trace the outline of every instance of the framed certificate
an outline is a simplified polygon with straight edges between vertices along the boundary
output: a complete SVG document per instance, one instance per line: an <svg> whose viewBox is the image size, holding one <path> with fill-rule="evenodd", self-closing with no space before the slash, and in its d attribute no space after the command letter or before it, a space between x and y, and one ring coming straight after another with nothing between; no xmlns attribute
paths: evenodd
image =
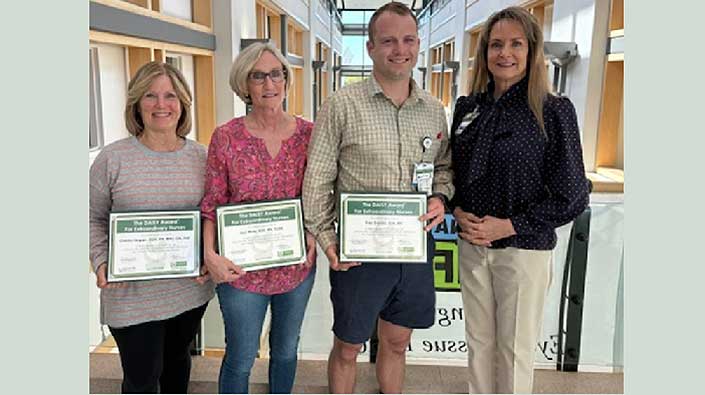
<svg viewBox="0 0 705 395"><path fill-rule="evenodd" d="M130 212L114 212L109 215L109 252L107 280L112 282L187 277L194 277L199 275L201 260L201 235L200 209L187 210Z"/></svg>
<svg viewBox="0 0 705 395"><path fill-rule="evenodd" d="M427 263L427 236L419 217L427 212L427 195L423 193L348 193L342 192L340 196L339 212L340 262L362 261L369 262L390 262Z"/></svg>
<svg viewBox="0 0 705 395"><path fill-rule="evenodd" d="M301 198L220 206L216 210L219 250L222 255L241 267L246 271L251 271L302 263L306 260L306 253Z"/></svg>

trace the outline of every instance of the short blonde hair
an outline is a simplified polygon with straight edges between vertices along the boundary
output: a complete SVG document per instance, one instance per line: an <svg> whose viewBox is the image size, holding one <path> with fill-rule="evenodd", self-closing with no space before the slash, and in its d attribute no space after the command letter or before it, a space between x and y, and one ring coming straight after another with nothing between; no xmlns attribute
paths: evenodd
<svg viewBox="0 0 705 395"><path fill-rule="evenodd" d="M192 96L187 83L181 72L170 64L153 61L140 67L128 85L127 99L125 110L125 122L129 133L135 136L140 136L144 130L144 123L141 115L139 111L139 102L157 77L164 75L169 78L176 92L178 98L181 104L181 114L177 124L176 134L181 137L185 137L190 131L192 123L191 114Z"/></svg>
<svg viewBox="0 0 705 395"><path fill-rule="evenodd" d="M526 71L528 78L528 104L542 131L544 132L543 105L544 101L551 92L548 80L543 49L544 43L542 29L535 17L526 10L520 7L508 7L491 15L482 29L475 55L470 87L471 93L485 92L489 81L493 78L488 67L487 54L490 34L495 24L502 20L511 20L517 22L522 28L527 39L529 49L527 59Z"/></svg>
<svg viewBox="0 0 705 395"><path fill-rule="evenodd" d="M259 60L264 51L269 51L282 65L285 76L285 92L288 92L292 82L293 77L290 64L275 45L269 42L256 42L249 45L239 53L231 68L229 79L230 86L236 95L247 104L252 104L247 84L248 78L254 66Z"/></svg>

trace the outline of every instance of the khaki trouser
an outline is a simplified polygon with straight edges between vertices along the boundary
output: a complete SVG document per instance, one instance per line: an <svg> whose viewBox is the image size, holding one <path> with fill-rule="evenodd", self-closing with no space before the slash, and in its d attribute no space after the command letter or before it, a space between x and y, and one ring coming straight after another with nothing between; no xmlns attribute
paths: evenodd
<svg viewBox="0 0 705 395"><path fill-rule="evenodd" d="M524 250L515 248L491 249L474 245L458 239L461 287L464 310L466 339L468 348L469 393L531 393L533 385L533 366L538 338L541 332L545 296L552 279L552 266L551 251Z"/></svg>

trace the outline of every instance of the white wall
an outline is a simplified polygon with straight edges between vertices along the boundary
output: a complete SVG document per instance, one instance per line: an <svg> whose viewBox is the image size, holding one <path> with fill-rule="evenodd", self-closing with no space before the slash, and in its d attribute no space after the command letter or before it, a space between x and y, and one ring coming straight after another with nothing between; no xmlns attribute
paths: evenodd
<svg viewBox="0 0 705 395"><path fill-rule="evenodd" d="M165 1L161 1L160 5L161 7L161 11L163 14L171 16L189 21L192 21L192 7L191 0L167 0Z"/></svg>
<svg viewBox="0 0 705 395"><path fill-rule="evenodd" d="M127 90L127 75L125 57L125 51L123 47L115 45L91 43L91 47L97 48L98 56L100 89L101 93L101 108L103 120L103 145L107 145L117 140L129 136L124 120L124 112ZM95 275L89 271L88 275L89 331L89 346L95 346L103 341L103 331L100 322L99 291L95 284ZM98 154L100 150L89 151L89 167Z"/></svg>
<svg viewBox="0 0 705 395"><path fill-rule="evenodd" d="M314 27L316 24L316 10L314 5L311 5L308 10L309 14L309 30L304 32L303 36L304 54L303 52L304 62L303 80L304 84L303 92L304 100L303 105L304 117L310 120L313 120L313 96L311 87L313 86L314 78L314 74L311 61L314 59L315 51L315 38ZM310 4L311 3L317 0L309 0Z"/></svg>
<svg viewBox="0 0 705 395"><path fill-rule="evenodd" d="M587 97L587 89L589 82L589 73L590 59L592 55L592 48L594 17L594 0L574 0L555 1L553 9L554 11L551 32L551 41L572 42L577 43L579 56L568 67L568 77L566 81L565 95L569 97L575 106L578 117L578 121L581 131L583 129ZM604 52L596 55L600 58L604 57Z"/></svg>
<svg viewBox="0 0 705 395"><path fill-rule="evenodd" d="M342 32L341 32L336 28L337 24L335 23L333 24L332 35L332 49L338 53L341 54L343 51L343 39Z"/></svg>
<svg viewBox="0 0 705 395"><path fill-rule="evenodd" d="M91 47L97 47L99 68L99 75L101 95L101 106L103 121L103 144L106 145L130 135L125 126L124 117L124 110L126 101L127 87L127 77L125 57L125 51L123 47L115 45L91 43ZM94 150L89 153L90 164L100 150Z"/></svg>
<svg viewBox="0 0 705 395"><path fill-rule="evenodd" d="M235 117L244 115L246 106L232 91L229 84L229 72L233 62L240 50L240 40L244 38L256 38L257 34L256 21L256 5L255 0L240 0L236 2L226 1L213 1L213 29L216 36L215 65L215 86L216 124L220 125Z"/></svg>
<svg viewBox="0 0 705 395"><path fill-rule="evenodd" d="M455 30L454 21L456 17L456 2L450 2L443 7L443 8L432 15L430 19L431 31L430 44L432 47L453 38L455 34ZM456 46L460 43L460 40L457 41Z"/></svg>
<svg viewBox="0 0 705 395"><path fill-rule="evenodd" d="M466 26L468 30L484 22L492 13L500 10L506 7L520 4L520 1L514 0L479 0L466 9ZM468 0L468 4L474 2L469 0Z"/></svg>
<svg viewBox="0 0 705 395"><path fill-rule="evenodd" d="M431 64L430 37L430 18L427 18L419 27L420 51L424 53L423 60L420 56L416 67L423 67L427 68L425 83L427 90L430 90L430 68ZM424 86L424 81L422 81L423 74L415 68L412 74L414 78L420 86Z"/></svg>
<svg viewBox="0 0 705 395"><path fill-rule="evenodd" d="M271 0L270 2L274 4L291 18L295 20L306 29L308 29L310 24L309 19L308 6L304 0ZM310 2L315 2L318 0L307 0Z"/></svg>
<svg viewBox="0 0 705 395"><path fill-rule="evenodd" d="M90 272L88 274L88 282L89 320L89 347L94 347L100 344L104 340L103 335L103 329L100 323L100 293L99 289L96 285L96 277L94 273Z"/></svg>
<svg viewBox="0 0 705 395"><path fill-rule="evenodd" d="M195 107L196 109L195 86L195 77L194 60L192 55L172 52L167 52L165 56L178 57L181 61L181 70L180 70L186 81L193 98L192 106L190 110L192 119L192 124L190 132L186 137L193 140L196 140L198 136Z"/></svg>
<svg viewBox="0 0 705 395"><path fill-rule="evenodd" d="M330 23L329 16L322 7L318 7L315 16L313 23L311 24L314 30L313 31L317 39L325 44L326 46L331 47L330 43L331 39Z"/></svg>

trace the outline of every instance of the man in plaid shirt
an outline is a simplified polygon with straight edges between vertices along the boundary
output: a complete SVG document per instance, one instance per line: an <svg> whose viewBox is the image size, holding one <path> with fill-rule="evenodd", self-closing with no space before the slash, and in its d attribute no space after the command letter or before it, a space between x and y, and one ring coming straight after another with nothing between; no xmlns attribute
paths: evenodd
<svg viewBox="0 0 705 395"><path fill-rule="evenodd" d="M369 339L377 319L379 344L376 369L381 393L402 393L405 357L413 328L429 328L435 322L435 292L432 265L434 241L429 239L428 264L381 263L340 263L338 253L338 242L335 230L338 196L341 191L370 192L415 192L414 168L420 164L433 165L433 177L430 186L427 213L420 218L427 232L444 219L445 203L453 194L446 115L441 102L417 86L410 73L417 61L419 44L417 20L411 10L402 3L392 2L375 11L369 23L367 49L373 64L372 77L345 87L329 98L319 113L309 146L308 162L303 185L303 199L306 228L314 235L330 262L331 298L334 310L334 344L327 364L330 393L353 393L356 373L356 359L362 345Z"/></svg>

